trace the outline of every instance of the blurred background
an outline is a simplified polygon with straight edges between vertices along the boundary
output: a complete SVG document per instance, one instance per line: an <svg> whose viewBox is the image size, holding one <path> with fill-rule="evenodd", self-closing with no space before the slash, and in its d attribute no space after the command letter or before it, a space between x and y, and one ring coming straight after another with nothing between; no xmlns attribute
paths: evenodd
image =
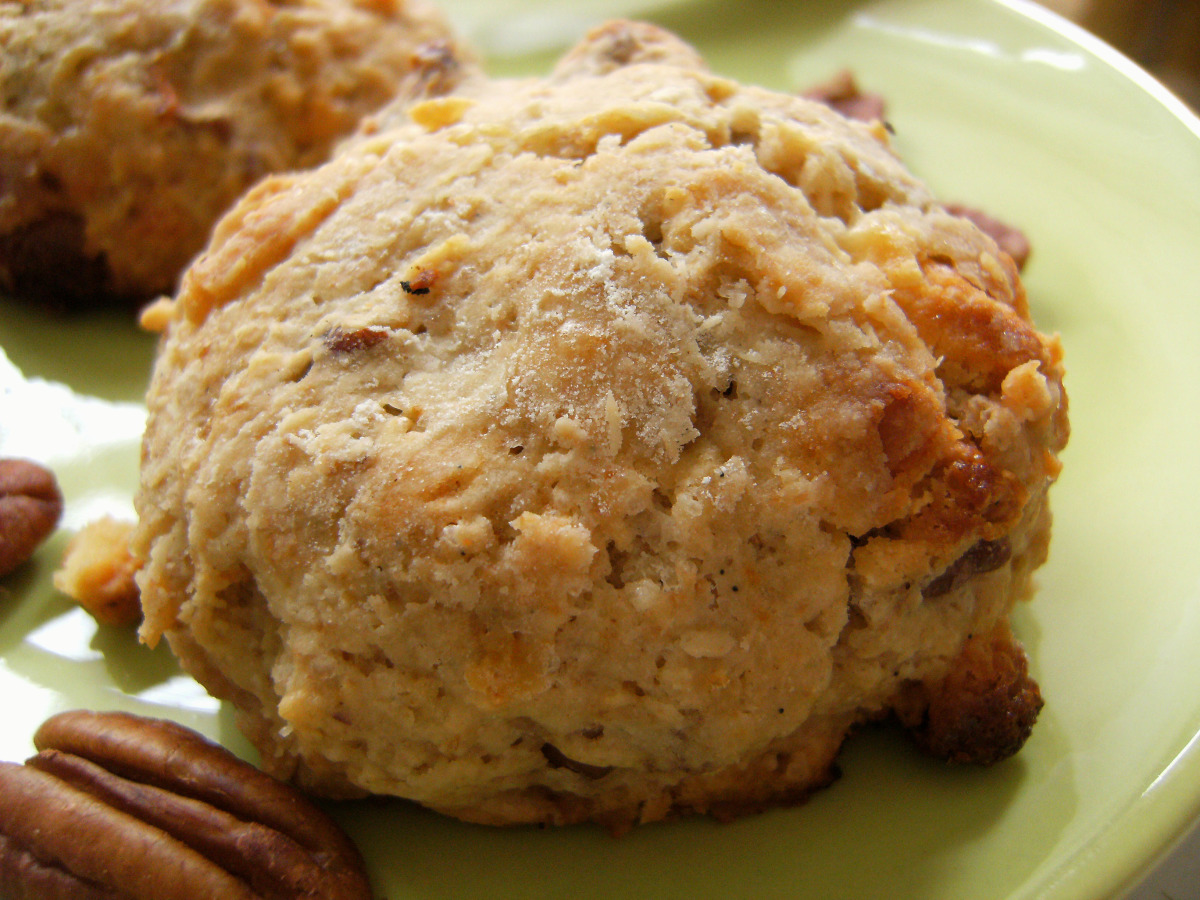
<svg viewBox="0 0 1200 900"><path fill-rule="evenodd" d="M1041 0L1042 4L1083 26L1149 70L1196 110L1200 110L1200 0Z"/></svg>

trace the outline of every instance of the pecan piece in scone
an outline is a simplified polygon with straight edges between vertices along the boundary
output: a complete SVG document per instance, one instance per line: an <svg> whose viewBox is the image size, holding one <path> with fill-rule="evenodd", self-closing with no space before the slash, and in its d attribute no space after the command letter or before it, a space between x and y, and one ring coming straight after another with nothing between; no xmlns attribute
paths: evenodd
<svg viewBox="0 0 1200 900"><path fill-rule="evenodd" d="M20 459L0 459L0 576L7 575L29 559L37 547L56 527L63 511L63 499L53 474L43 467L31 461Z"/></svg>
<svg viewBox="0 0 1200 900"><path fill-rule="evenodd" d="M78 712L55 715L38 730L34 742L40 752L23 766L7 764L0 771L0 895L21 898L74 897L190 898L195 897L262 898L266 900L369 900L371 893L359 852L336 824L293 788L276 781L195 732L174 723L119 713ZM82 821L89 838L83 846L78 838Z"/></svg>

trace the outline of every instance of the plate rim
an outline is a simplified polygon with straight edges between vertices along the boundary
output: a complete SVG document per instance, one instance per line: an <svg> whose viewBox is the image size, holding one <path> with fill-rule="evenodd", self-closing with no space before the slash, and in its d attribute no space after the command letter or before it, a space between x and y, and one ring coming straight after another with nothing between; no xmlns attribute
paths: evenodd
<svg viewBox="0 0 1200 900"><path fill-rule="evenodd" d="M1098 896L1127 897L1180 848L1194 832L1200 831L1200 730L1196 731L1153 781L1124 811L1092 836L1090 842L1067 857L1058 868L1059 877L1046 886L1050 896L1063 900L1093 900ZM1108 42L1054 10L1034 0L988 0L994 4L1031 21L1069 40L1130 82L1171 115L1200 142L1200 115L1147 69Z"/></svg>

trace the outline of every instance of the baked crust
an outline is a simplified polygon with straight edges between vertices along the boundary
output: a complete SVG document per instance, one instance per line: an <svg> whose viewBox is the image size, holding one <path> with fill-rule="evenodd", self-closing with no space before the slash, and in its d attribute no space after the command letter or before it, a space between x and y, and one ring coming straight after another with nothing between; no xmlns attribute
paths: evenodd
<svg viewBox="0 0 1200 900"><path fill-rule="evenodd" d="M62 308L87 308L103 303L138 304L175 290L179 273L208 240L214 222L246 189L268 173L316 165L366 116L391 101L447 90L473 66L439 13L421 0L312 0L282 4L243 0L182 0L150 4L128 0L35 0L0 6L0 289Z"/></svg>
<svg viewBox="0 0 1200 900"><path fill-rule="evenodd" d="M851 122L817 102L744 86L712 74L674 37L646 26L612 22L581 44L548 79L469 83L453 95L413 105L315 171L260 184L222 223L175 298L152 385L138 510L145 640L168 639L186 667L219 696L231 698L270 770L321 792L398 794L459 817L488 823L600 821L615 829L691 811L723 816L802 798L831 779L837 749L854 724L889 714L913 684L945 684L971 634L991 634L1028 589L1049 541L1048 493L1068 431L1059 344L1034 330L1015 265L984 232L946 209L896 160L883 125Z"/></svg>
<svg viewBox="0 0 1200 900"><path fill-rule="evenodd" d="M1024 651L1014 639L1007 622L1002 622L989 634L971 636L945 676L939 679L913 685L902 692L895 708L897 715L919 746L936 757L962 764L992 765L1016 753L1029 737L1044 702L1037 684L1030 676Z"/></svg>

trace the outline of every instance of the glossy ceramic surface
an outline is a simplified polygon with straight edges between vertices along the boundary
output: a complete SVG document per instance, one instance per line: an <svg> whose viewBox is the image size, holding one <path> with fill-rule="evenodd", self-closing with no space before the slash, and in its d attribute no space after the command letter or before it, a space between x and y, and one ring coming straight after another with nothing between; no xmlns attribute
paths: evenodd
<svg viewBox="0 0 1200 900"><path fill-rule="evenodd" d="M595 828L494 830L458 824L397 801L358 802L334 808L366 853L378 894L392 899L489 897L756 897L1095 900L1127 889L1200 811L1200 352L1200 124L1134 66L1064 23L1017 0L882 0L870 3L668 0L443 0L450 15L487 53L496 74L537 74L590 25L614 15L645 17L673 28L702 48L716 71L783 90L797 90L846 66L887 98L899 152L947 200L970 202L1025 228L1035 249L1025 280L1041 328L1063 333L1074 428L1062 478L1052 494L1057 530L1037 598L1016 617L1048 705L1021 755L991 770L949 769L927 760L888 730L862 732L843 751L841 780L807 804L723 825L697 820L643 828L617 841ZM27 567L0 583L0 759L19 759L31 752L31 732L46 715L66 707L122 708L179 719L245 751L227 713L177 670L168 652L140 647L131 632L101 628L53 591L48 580L70 530L102 511L130 514L142 413L138 405L154 343L119 316L56 320L0 299L0 454L39 457L54 466L70 501L64 528Z"/></svg>

